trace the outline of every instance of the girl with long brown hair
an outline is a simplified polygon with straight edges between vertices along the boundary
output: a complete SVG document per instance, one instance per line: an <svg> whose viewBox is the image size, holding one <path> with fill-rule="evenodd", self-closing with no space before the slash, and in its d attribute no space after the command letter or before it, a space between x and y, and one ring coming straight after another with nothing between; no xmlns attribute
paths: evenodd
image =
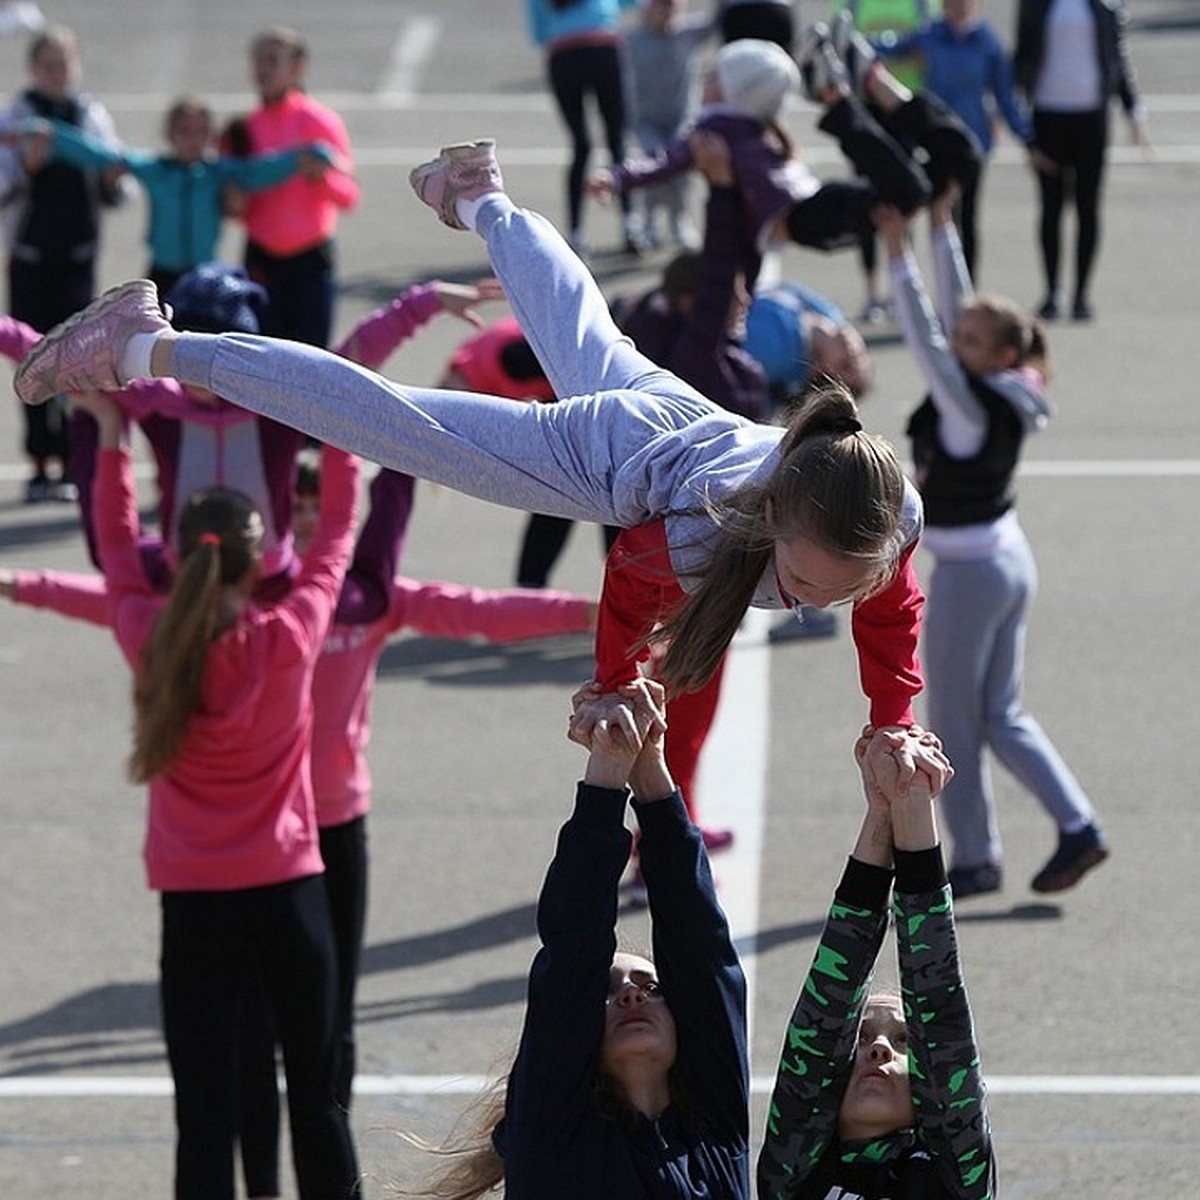
<svg viewBox="0 0 1200 1200"><path fill-rule="evenodd" d="M257 971L270 997L283 1050L299 1195L309 1200L349 1197L357 1191L356 1159L345 1111L335 1101L335 950L308 768L312 673L337 601L352 541L358 472L355 458L337 450L325 451L325 491L318 531L290 594L275 606L259 607L252 600L263 543L263 518L244 495L226 488L207 488L191 497L178 517L180 564L166 598L150 590L138 550L138 508L121 413L110 398L93 392L75 400L98 420L101 447L95 489L97 532L114 635L134 672L134 738L130 775L150 788L144 852L149 885L162 894L161 990L164 1031L174 1081L177 1131L175 1196L204 1198L232 1195L238 1119L238 1010L248 973Z"/></svg>
<svg viewBox="0 0 1200 1200"><path fill-rule="evenodd" d="M665 712L663 688L641 680L606 696L589 684L574 696L575 717L586 707L595 721L588 763L541 890L538 907L539 950L531 967L521 1043L505 1084L483 1097L472 1137L450 1151L451 1165L414 1194L445 1200L473 1200L503 1186L508 1200L568 1196L576 1200L691 1200L748 1200L750 1194L748 1074L745 982L714 887L700 830L691 820L666 765L663 743ZM617 949L617 884L632 842L624 819L630 801L641 832L640 851L650 902L653 958Z"/></svg>
<svg viewBox="0 0 1200 1200"><path fill-rule="evenodd" d="M394 384L314 348L260 338L176 333L160 315L150 284L128 283L72 325L62 327L26 357L15 381L20 396L35 404L62 382L84 378L103 388L152 374L179 378L393 468L514 508L623 527L608 561L597 629L596 681L606 692L636 677L651 638L670 641L661 678L671 692L695 691L711 679L748 605L779 610L854 602L853 631L873 725L910 724L912 696L922 687L915 654L922 596L909 560L921 526L921 504L887 442L863 429L852 397L837 388L810 403L785 427L755 424L725 411L639 353L616 329L598 285L550 224L505 196L491 141L455 146L413 173L420 194L454 227L474 226L485 239L495 272L560 401L551 405L519 405L506 398Z"/></svg>

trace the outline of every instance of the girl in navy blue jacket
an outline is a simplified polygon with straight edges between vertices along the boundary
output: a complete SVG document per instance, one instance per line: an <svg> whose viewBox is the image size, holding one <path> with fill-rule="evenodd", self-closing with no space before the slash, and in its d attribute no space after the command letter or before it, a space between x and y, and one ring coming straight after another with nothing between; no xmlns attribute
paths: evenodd
<svg viewBox="0 0 1200 1200"><path fill-rule="evenodd" d="M592 685L575 695L574 736L590 726L591 752L572 815L563 827L539 898L537 922L541 945L530 972L527 1009L518 1053L507 1081L503 1110L484 1118L478 1143L426 1194L470 1200L503 1181L507 1200L569 1197L573 1200L741 1200L750 1196L745 982L715 891L699 829L691 823L663 758L663 690L644 679L602 698ZM652 919L654 961L616 950L617 887L631 847L623 816L631 794L641 833L639 848Z"/></svg>

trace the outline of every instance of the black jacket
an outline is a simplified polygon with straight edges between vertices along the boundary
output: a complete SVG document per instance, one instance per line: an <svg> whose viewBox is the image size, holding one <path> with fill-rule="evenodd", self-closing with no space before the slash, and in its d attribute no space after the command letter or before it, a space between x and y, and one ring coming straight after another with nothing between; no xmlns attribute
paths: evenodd
<svg viewBox="0 0 1200 1200"><path fill-rule="evenodd" d="M1095 18L1097 49L1105 97L1118 95L1126 114L1132 114L1138 103L1136 77L1128 54L1125 31L1128 20L1124 0L1088 0ZM1016 83L1032 106L1032 98L1045 55L1045 34L1047 19L1053 0L1020 0L1013 63Z"/></svg>

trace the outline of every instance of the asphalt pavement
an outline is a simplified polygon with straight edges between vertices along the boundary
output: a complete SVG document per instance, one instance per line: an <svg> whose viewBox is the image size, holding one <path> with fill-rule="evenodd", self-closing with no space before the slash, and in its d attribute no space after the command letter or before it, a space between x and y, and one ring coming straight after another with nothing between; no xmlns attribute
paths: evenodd
<svg viewBox="0 0 1200 1200"><path fill-rule="evenodd" d="M1200 188L1200 12L1187 0L1134 0L1131 45L1150 112L1153 153L1136 150L1115 114L1093 323L1056 322L1050 332L1057 420L1027 448L1019 510L1040 564L1041 587L1028 642L1027 700L1095 801L1113 845L1112 859L1069 894L1042 899L1026 885L1054 845L1052 824L1010 777L995 776L1008 879L1004 892L959 905L960 938L992 1106L1005 1197L1110 1200L1130 1195L1193 1196L1200 1167L1200 1075L1191 1056L1200 973L1194 725L1200 713L1195 632L1200 573L1195 517L1200 504L1200 266L1195 214ZM374 713L371 912L358 1010L361 1090L352 1115L371 1196L420 1179L430 1161L399 1136L445 1137L484 1080L503 1070L518 1037L536 894L582 760L564 737L568 694L591 668L587 637L501 648L406 637L384 653ZM0 1195L49 1200L86 1190L94 1200L169 1194L174 1130L157 1006L157 898L146 889L140 857L144 797L123 779L130 729L129 675L107 633L6 606L0 632ZM419 279L476 279L488 269L478 240L440 227L408 191L406 172L444 142L495 134L513 197L560 220L566 151L518 0L418 4L355 0L330 7L294 0L285 17L312 41L311 90L344 112L360 161L364 199L340 232L338 329ZM861 812L849 748L865 716L849 636L770 647L758 618L742 634L698 799L705 818L737 829L736 847L713 861L751 982L756 1131L784 1027ZM70 1L47 9L81 34L88 87L105 100L130 145L158 145L160 116L177 92L198 91L226 117L250 106L244 48L252 32L280 18L274 5ZM504 587L511 582L523 516L422 484L402 567L408 575ZM981 286L1033 305L1039 298L1033 181L1016 147L1002 142L984 182ZM0 408L0 566L86 569L73 508L21 504L20 420L15 399ZM863 416L898 444L921 387L896 330L886 324L867 330L880 379ZM649 285L666 260L623 258L613 210L589 212L597 276L610 296ZM782 268L855 312L863 299L854 256L786 251ZM442 316L395 355L384 373L419 384L433 382L465 328ZM107 218L102 273L106 285L143 271L141 201ZM577 527L553 583L595 595L600 579L600 534ZM786 120L821 175L845 170L799 101ZM0 78L21 86L23 42L0 40ZM988 18L1009 37L1014 0L991 0ZM646 945L646 918L631 912L621 922L630 946ZM236 260L241 235L231 228L222 251ZM894 977L889 943L880 974Z"/></svg>

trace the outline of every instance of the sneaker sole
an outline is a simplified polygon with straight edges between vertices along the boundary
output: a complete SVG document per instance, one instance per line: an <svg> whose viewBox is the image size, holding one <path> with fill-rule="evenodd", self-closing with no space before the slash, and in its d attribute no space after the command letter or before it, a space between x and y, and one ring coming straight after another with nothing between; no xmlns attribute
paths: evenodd
<svg viewBox="0 0 1200 1200"><path fill-rule="evenodd" d="M1106 848L1097 847L1086 852L1069 868L1044 878L1039 875L1031 884L1031 890L1040 894L1051 894L1068 890L1076 885L1084 875L1106 860L1110 853Z"/></svg>
<svg viewBox="0 0 1200 1200"><path fill-rule="evenodd" d="M37 373L38 364L44 361L52 350L76 330L80 325L94 317L97 312L115 305L128 296L143 294L145 280L137 280L128 282L110 290L67 319L43 338L32 348L18 367L13 380L14 390L21 395L20 385L25 378ZM51 391L44 396L27 400L22 396L23 402L32 407L44 404L58 392Z"/></svg>

